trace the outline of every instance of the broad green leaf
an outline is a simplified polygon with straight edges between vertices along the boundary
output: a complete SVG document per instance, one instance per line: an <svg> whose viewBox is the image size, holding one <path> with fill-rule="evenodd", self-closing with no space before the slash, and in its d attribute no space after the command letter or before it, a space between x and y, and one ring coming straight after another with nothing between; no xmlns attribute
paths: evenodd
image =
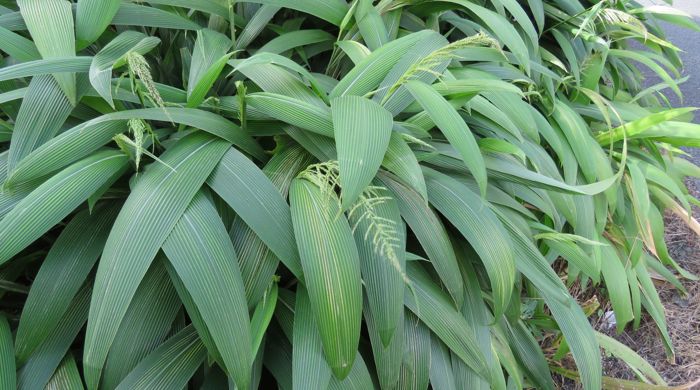
<svg viewBox="0 0 700 390"><path fill-rule="evenodd" d="M401 315L396 328L389 344L385 346L378 331L366 300L365 301L363 312L371 345L378 381L382 389L395 387L398 382L404 353L404 311L402 310Z"/></svg>
<svg viewBox="0 0 700 390"><path fill-rule="evenodd" d="M397 202L391 197L391 193L384 189L376 189L376 200L374 204L361 202L353 210L349 220L354 230L354 236L360 259L360 266L368 303L373 319L373 323L382 340L383 346L389 346L397 326L402 317L404 285L406 278L405 261L406 234Z"/></svg>
<svg viewBox="0 0 700 390"><path fill-rule="evenodd" d="M207 180L208 185L224 199L238 215L288 268L296 275L301 278L302 272L298 253L294 239L294 233L288 205L280 192L257 166L236 149L230 148L223 157Z"/></svg>
<svg viewBox="0 0 700 390"><path fill-rule="evenodd" d="M71 345L87 319L91 289L85 285L77 294L63 317L53 330L35 350L18 372L18 378L17 388L25 390L41 389L47 384L69 349Z"/></svg>
<svg viewBox="0 0 700 390"><path fill-rule="evenodd" d="M16 371L14 355L15 355L13 346L12 333L9 324L5 315L0 315L0 369L2 373L0 376L0 382L3 388L11 389L16 387Z"/></svg>
<svg viewBox="0 0 700 390"><path fill-rule="evenodd" d="M338 0L244 0L247 2L282 7L297 10L317 17L327 21L335 25L339 25L348 10L348 6L344 1Z"/></svg>
<svg viewBox="0 0 700 390"><path fill-rule="evenodd" d="M229 232L238 258L249 307L256 304L262 298L269 286L279 265L279 259L275 255L246 223L239 215L234 220ZM279 191L284 199L286 199L292 179L303 169L312 162L313 158L298 145L293 145L283 149L273 156L262 170L272 183ZM301 272L301 266L298 262L297 272Z"/></svg>
<svg viewBox="0 0 700 390"><path fill-rule="evenodd" d="M182 330L162 344L139 363L119 385L116 389L123 390L128 390L161 388L166 389L184 387L205 358L206 351L194 328L190 325Z"/></svg>
<svg viewBox="0 0 700 390"><path fill-rule="evenodd" d="M429 374L432 356L431 355L431 332L415 315L409 312L405 315L404 334L404 343L405 347L399 376L399 380L397 388L404 389L412 389L416 390L427 389L430 380Z"/></svg>
<svg viewBox="0 0 700 390"><path fill-rule="evenodd" d="M424 178L418 160L406 141L400 133L393 131L382 163L382 166L397 176L405 184L410 186L425 199L427 199L427 191Z"/></svg>
<svg viewBox="0 0 700 390"><path fill-rule="evenodd" d="M103 150L77 162L61 171L40 185L17 204L0 222L0 241L4 243L0 249L0 263L6 262L59 222L83 202L107 180L113 173L118 171L127 163L126 156L121 153L110 150Z"/></svg>
<svg viewBox="0 0 700 390"><path fill-rule="evenodd" d="M72 57L76 54L74 27L71 3L64 0L47 0L39 2L32 0L17 0L23 18L38 50L43 58ZM53 73L55 79L69 101L72 105L76 105L76 79L74 73Z"/></svg>
<svg viewBox="0 0 700 390"><path fill-rule="evenodd" d="M163 249L170 262L193 299L209 330L226 367L238 387L243 389L248 387L251 374L250 370L253 360L250 333L250 322L242 279L233 247L226 230L210 200L201 191L194 198L163 244Z"/></svg>
<svg viewBox="0 0 700 390"><path fill-rule="evenodd" d="M174 12L167 11L163 9L138 4L126 3L121 3L119 9L112 19L111 24L119 26L132 26L155 27L174 29L191 30L197 31L203 27L189 19ZM200 1L205 4L204 0ZM196 4L189 2L188 4Z"/></svg>
<svg viewBox="0 0 700 390"><path fill-rule="evenodd" d="M27 61L36 60L41 57L36 47L32 41L26 38L21 35L0 26L0 50L10 55L19 61Z"/></svg>
<svg viewBox="0 0 700 390"><path fill-rule="evenodd" d="M49 381L46 385L45 390L83 390L84 388L81 376L79 372L73 355L69 352L64 358Z"/></svg>
<svg viewBox="0 0 700 390"><path fill-rule="evenodd" d="M376 88L401 58L407 49L411 47L426 36L432 33L429 31L423 31L410 34L396 40L392 41L373 52L354 67L343 77L330 94L330 98L346 95L362 96Z"/></svg>
<svg viewBox="0 0 700 390"><path fill-rule="evenodd" d="M456 390L455 379L452 370L452 363L448 348L433 334L431 340L430 367L429 374L431 387L436 390Z"/></svg>
<svg viewBox="0 0 700 390"><path fill-rule="evenodd" d="M448 176L430 169L424 169L430 202L454 225L467 240L479 256L487 272L493 293L495 317L500 316L508 304L515 281L515 261L511 241L507 232L499 221L497 215L490 210L489 204L475 193Z"/></svg>
<svg viewBox="0 0 700 390"><path fill-rule="evenodd" d="M98 39L108 26L119 9L121 2L117 0L79 0L76 13L76 44L78 49L84 48Z"/></svg>
<svg viewBox="0 0 700 390"><path fill-rule="evenodd" d="M329 390L362 390L369 389L374 387L373 379L363 359L362 355L358 354L358 355L350 373L343 381L332 376L328 387Z"/></svg>
<svg viewBox="0 0 700 390"><path fill-rule="evenodd" d="M226 54L232 45L232 41L222 34L209 29L202 29L197 32L197 38L194 45L187 86L188 107L197 107L204 99L226 64L228 57Z"/></svg>
<svg viewBox="0 0 700 390"><path fill-rule="evenodd" d="M292 344L293 348L292 361L293 389L301 389L327 388L332 376L331 370L325 359L322 340L308 293L302 285L297 288L294 310L294 327Z"/></svg>
<svg viewBox="0 0 700 390"><path fill-rule="evenodd" d="M97 272L86 336L83 362L88 388L93 389L97 387L104 363L121 321L138 286L158 251L209 174L229 147L228 143L203 133L195 133L182 139L160 156L161 162L155 162L144 170L120 212L108 237Z"/></svg>
<svg viewBox="0 0 700 390"><path fill-rule="evenodd" d="M86 210L81 211L68 223L52 246L37 273L24 306L15 338L16 354L18 362L24 362L31 353L49 334L64 315L74 297L87 278L103 249L112 224L119 210L118 204L101 206L91 213Z"/></svg>
<svg viewBox="0 0 700 390"><path fill-rule="evenodd" d="M8 160L8 173L12 173L16 167L26 156L56 135L71 112L73 108L53 77L49 75L41 75L33 78L22 101L13 129Z"/></svg>
<svg viewBox="0 0 700 390"><path fill-rule="evenodd" d="M131 52L142 54L142 55L148 52L160 43L160 39L156 37L148 37L140 32L128 30L123 32L112 40L106 45L93 57L89 72L90 83L99 94L103 98L114 108L114 104L112 94L112 74L114 68L124 64L126 55ZM101 0L81 0L80 4L89 3L97 3Z"/></svg>
<svg viewBox="0 0 700 390"><path fill-rule="evenodd" d="M281 35L265 43L256 53L256 55L260 53L268 53L281 54L298 47L324 42L333 41L335 38L330 34L322 30L316 29L310 29L308 30L304 30L292 31Z"/></svg>
<svg viewBox="0 0 700 390"><path fill-rule="evenodd" d="M138 288L120 326L107 358L101 387L115 388L128 373L146 356L166 339L181 305L175 290L164 265L165 258L161 256L146 273L142 282Z"/></svg>
<svg viewBox="0 0 700 390"><path fill-rule="evenodd" d="M390 175L380 172L380 180L391 192L398 204L401 215L415 235L453 300L457 305L461 306L464 292L463 281L459 272L457 260L444 225L436 213L427 205L427 200L412 189L399 182Z"/></svg>
<svg viewBox="0 0 700 390"><path fill-rule="evenodd" d="M54 138L25 158L4 185L9 186L43 176L82 157L91 153L112 140L115 135L126 131L125 121L132 119L139 119L168 122L172 121L204 130L240 147L257 158L264 160L265 155L261 147L237 125L221 116L203 110L188 108L148 108L142 109L121 111L104 115L78 125L62 133Z"/></svg>
<svg viewBox="0 0 700 390"><path fill-rule="evenodd" d="M358 199L361 193L374 177L381 164L387 149L392 130L393 122L391 114L378 104L365 98L356 96L345 96L336 98L331 101L331 107L340 174L341 196L343 210L348 210ZM358 112L363 114L358 116Z"/></svg>
<svg viewBox="0 0 700 390"><path fill-rule="evenodd" d="M246 96L247 103L258 110L273 118L327 137L333 137L334 131L330 110L290 97L273 93L263 92L260 93L250 94Z"/></svg>
<svg viewBox="0 0 700 390"><path fill-rule="evenodd" d="M339 379L344 379L351 371L359 343L362 303L362 292L358 251L355 245L350 227L344 216L339 215L340 209L334 194L330 194L328 188L323 189L305 179L297 178L292 183L290 190L291 215L295 234L310 300L320 332L326 358L335 376Z"/></svg>
<svg viewBox="0 0 700 390"><path fill-rule="evenodd" d="M251 324L252 352L256 359L262 355L262 351L260 348L276 307L278 299L278 291L279 289L277 283L273 282L256 307L251 318ZM252 389L258 386L251 385Z"/></svg>
<svg viewBox="0 0 700 390"><path fill-rule="evenodd" d="M388 32L379 12L377 10L373 5L371 0L358 0L355 10L354 15L358 28L368 48L372 51L377 49L388 42L389 42Z"/></svg>
<svg viewBox="0 0 700 390"><path fill-rule="evenodd" d="M485 194L487 181L487 177L485 164L475 139L468 126L455 109L438 93L431 87L425 83L411 81L406 84L408 89L425 110L436 125L440 129L451 144L456 148L460 155L479 185L483 197Z"/></svg>
<svg viewBox="0 0 700 390"><path fill-rule="evenodd" d="M405 305L447 345L450 350L479 375L488 379L488 366L469 325L461 314L455 308L448 297L441 291L440 287L431 281L425 270L413 262L407 262L408 273L411 281L411 289L407 289L404 298Z"/></svg>
<svg viewBox="0 0 700 390"><path fill-rule="evenodd" d="M43 59L25 62L1 68L0 69L0 81L10 80L20 78L54 73L77 72L88 72L93 57L79 56L77 57L60 57Z"/></svg>

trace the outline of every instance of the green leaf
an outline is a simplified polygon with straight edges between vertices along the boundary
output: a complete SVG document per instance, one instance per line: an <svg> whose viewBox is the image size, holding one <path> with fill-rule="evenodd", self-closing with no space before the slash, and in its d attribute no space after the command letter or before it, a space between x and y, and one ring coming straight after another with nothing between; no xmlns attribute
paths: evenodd
<svg viewBox="0 0 700 390"><path fill-rule="evenodd" d="M76 51L73 19L71 3L64 0L48 0L39 2L31 0L17 0L23 18L38 50L44 59L62 57L74 57ZM76 104L76 81L74 73L54 73L53 75L67 98L72 105Z"/></svg>
<svg viewBox="0 0 700 390"><path fill-rule="evenodd" d="M327 388L332 376L332 372L324 356L322 340L308 293L302 285L297 288L294 310L294 327L292 344L293 348L292 363L293 389L306 389Z"/></svg>
<svg viewBox="0 0 700 390"><path fill-rule="evenodd" d="M431 281L426 271L414 262L408 262L407 266L412 288L405 293L404 301L406 306L434 333L463 361L479 375L488 379L488 368L483 355L474 336L474 332L461 314L454 307L447 296L441 291L440 287Z"/></svg>
<svg viewBox="0 0 700 390"><path fill-rule="evenodd" d="M0 81L10 80L20 78L54 73L77 72L88 72L93 57L82 57L63 57L42 59L20 63L6 67L0 68Z"/></svg>
<svg viewBox="0 0 700 390"><path fill-rule="evenodd" d="M667 386L667 384L650 363L645 360L634 351L618 341L600 332L596 332L596 338L605 351L622 360L633 370L638 377L648 383L652 383L661 386Z"/></svg>
<svg viewBox="0 0 700 390"><path fill-rule="evenodd" d="M207 180L208 185L220 196L294 274L301 278L302 274L298 251L297 251L289 208L280 192L257 166L241 153L231 147L225 154L210 176Z"/></svg>
<svg viewBox="0 0 700 390"><path fill-rule="evenodd" d="M206 357L206 351L194 328L190 325L182 330L162 344L138 364L124 380L118 385L117 390L143 390L156 388L171 389L184 387Z"/></svg>
<svg viewBox="0 0 700 390"><path fill-rule="evenodd" d="M0 263L6 262L59 222L83 202L107 180L115 172L121 169L127 162L126 156L121 153L110 150L104 150L77 162L58 173L39 186L17 204L0 222L0 241L4 242L0 250Z"/></svg>
<svg viewBox="0 0 700 390"><path fill-rule="evenodd" d="M315 44L323 42L333 41L335 37L324 30L314 29L307 30L292 31L281 35L269 41L262 46L257 50L256 54L268 52L267 53L281 54L298 47Z"/></svg>
<svg viewBox="0 0 700 390"><path fill-rule="evenodd" d="M339 25L348 10L348 6L344 1L338 0L246 0L246 2L282 7L297 10L317 17L327 21L335 25Z"/></svg>
<svg viewBox="0 0 700 390"><path fill-rule="evenodd" d="M364 311L364 317L369 337L378 380L379 384L382 389L395 387L398 382L404 354L404 310L401 311L401 317L398 322L392 338L386 347L383 343L372 316L372 312L369 308L367 300L365 300Z"/></svg>
<svg viewBox="0 0 700 390"><path fill-rule="evenodd" d="M265 92L246 95L247 104L273 118L327 137L333 137L334 133L333 124L330 109L317 106L298 99L278 94Z"/></svg>
<svg viewBox="0 0 700 390"><path fill-rule="evenodd" d="M382 340L383 346L389 346L398 323L402 320L404 285L406 276L405 271L405 260L406 234L397 202L391 198L391 194L385 189L376 189L376 197L377 201L373 204L360 202L357 207L353 210L349 220L353 228L353 232L360 259L360 266L370 311L372 312L373 323Z"/></svg>
<svg viewBox="0 0 700 390"><path fill-rule="evenodd" d="M244 286L249 307L256 304L263 296L268 288L278 268L279 258L273 253L239 215L234 220L229 233L239 260ZM272 183L279 191L284 199L286 199L292 179L303 169L312 162L312 157L296 144L284 148L274 155L262 170ZM301 264L297 262L297 270L301 273Z"/></svg>
<svg viewBox="0 0 700 390"><path fill-rule="evenodd" d="M83 390L84 388L83 383L74 358L72 354L68 353L64 358L49 381L46 385L45 390Z"/></svg>
<svg viewBox="0 0 700 390"><path fill-rule="evenodd" d="M91 213L86 210L81 211L68 223L50 249L33 282L21 315L15 341L17 361L24 362L28 357L54 329L66 312L73 299L87 278L103 249L112 224L119 210L118 204L99 207Z"/></svg>
<svg viewBox="0 0 700 390"><path fill-rule="evenodd" d="M404 328L404 340L405 348L397 388L402 389L428 389L429 379L429 374L432 356L431 355L431 332L416 316L411 313L406 313Z"/></svg>
<svg viewBox="0 0 700 390"><path fill-rule="evenodd" d="M107 240L97 272L84 350L84 366L86 381L90 390L97 387L104 363L121 321L138 286L162 244L218 161L229 147L228 143L203 133L195 133L182 139L160 156L161 162L155 162L145 169L121 210Z"/></svg>
<svg viewBox="0 0 700 390"><path fill-rule="evenodd" d="M348 210L356 201L364 189L372 180L380 166L388 146L393 124L392 115L377 103L362 97L354 96L344 96L336 98L331 101L331 109L339 164L342 206L343 210ZM358 112L363 114L358 116Z"/></svg>
<svg viewBox="0 0 700 390"><path fill-rule="evenodd" d="M389 36L380 14L373 5L371 0L358 0L357 5L355 9L354 16L361 34L368 48L372 51L377 49L388 42L389 42Z"/></svg>
<svg viewBox="0 0 700 390"><path fill-rule="evenodd" d="M401 215L405 220L424 250L448 291L454 302L458 305L462 304L464 291L463 281L459 272L457 260L445 228L441 220L420 195L412 189L397 181L390 175L380 172L379 180L390 190L398 204Z"/></svg>
<svg viewBox="0 0 700 390"><path fill-rule="evenodd" d="M0 49L14 58L19 61L28 61L40 59L40 55L36 47L32 41L24 37L5 28L0 27Z"/></svg>
<svg viewBox="0 0 700 390"><path fill-rule="evenodd" d="M430 201L460 232L467 240L479 256L488 274L493 294L495 317L500 316L508 304L515 281L515 262L511 242L509 236L498 219L497 215L490 210L489 204L466 187L448 176L426 168L424 172L428 189L428 196Z"/></svg>
<svg viewBox="0 0 700 390"><path fill-rule="evenodd" d="M2 375L0 375L0 382L3 388L9 389L16 388L16 371L14 355L13 340L12 333L9 324L5 315L0 315L0 367L2 371Z"/></svg>
<svg viewBox="0 0 700 390"><path fill-rule="evenodd" d="M339 379L345 378L351 371L356 354L359 340L362 304L362 292L358 252L353 239L351 229L345 217L339 214L339 206L333 194L324 193L319 187L304 179L296 179L292 182L290 193L291 215L309 296L319 329L326 358L335 376Z"/></svg>
<svg viewBox="0 0 700 390"><path fill-rule="evenodd" d="M209 29L202 29L197 32L197 38L194 45L187 86L188 107L197 107L204 99L226 64L229 56L226 54L232 45L232 41L222 34Z"/></svg>
<svg viewBox="0 0 700 390"><path fill-rule="evenodd" d="M182 306L164 265L165 258L161 255L146 273L142 282L139 286L125 314L108 355L105 366L101 386L110 389L115 388L131 371L139 362L166 339L177 314Z"/></svg>
<svg viewBox="0 0 700 390"><path fill-rule="evenodd" d="M413 46L420 40L433 33L429 31L422 31L416 33L410 34L388 43L372 53L360 62L340 80L330 94L331 98L348 95L362 96L376 88L401 58L404 54L406 50Z"/></svg>
<svg viewBox="0 0 700 390"><path fill-rule="evenodd" d="M485 164L475 139L468 126L455 109L437 92L427 84L419 82L410 81L406 85L408 89L428 114L432 120L443 133L451 144L456 148L460 155L479 185L483 197L486 193L487 177Z"/></svg>
<svg viewBox="0 0 700 390"><path fill-rule="evenodd" d="M12 173L16 167L26 156L56 135L71 112L73 108L56 82L50 75L41 75L33 78L22 101L13 129L8 160L8 173Z"/></svg>
<svg viewBox="0 0 700 390"><path fill-rule="evenodd" d="M221 116L203 110L188 108L147 108L143 109L121 111L104 115L78 125L60 134L40 147L24 159L17 167L10 178L6 181L5 186L11 187L16 184L40 177L91 153L112 140L115 135L126 131L126 121L130 119L141 119L167 122L172 121L197 128L222 138L240 147L245 151L262 160L266 157L261 147L237 125Z"/></svg>
<svg viewBox="0 0 700 390"><path fill-rule="evenodd" d="M105 30L120 7L121 2L118 0L78 0L76 15L76 44L79 50L86 47L93 42L96 41Z"/></svg>
<svg viewBox="0 0 700 390"><path fill-rule="evenodd" d="M160 43L160 39L156 37L148 37L140 32L128 30L122 33L113 39L106 45L93 57L89 72L89 76L90 82L94 89L114 108L114 104L112 94L112 75L114 67L122 65L125 60L126 55L131 52L142 54L142 55L148 52ZM93 3L97 3L101 0L81 0L80 5L86 2Z"/></svg>
<svg viewBox="0 0 700 390"><path fill-rule="evenodd" d="M226 367L238 387L243 389L249 386L253 359L250 335L251 331L243 283L234 250L225 227L210 200L201 191L194 198L163 244L163 249L170 262L193 299L209 330Z"/></svg>
<svg viewBox="0 0 700 390"><path fill-rule="evenodd" d="M252 317L250 326L252 339L252 352L253 356L259 356L262 354L260 348L275 310L278 298L278 287L277 283L273 282L269 289L265 293L258 305L256 307ZM250 386L254 388L258 386Z"/></svg>
<svg viewBox="0 0 700 390"><path fill-rule="evenodd" d="M53 330L35 350L18 372L18 389L31 390L43 388L49 381L87 319L91 289L85 285L77 294L63 317Z"/></svg>

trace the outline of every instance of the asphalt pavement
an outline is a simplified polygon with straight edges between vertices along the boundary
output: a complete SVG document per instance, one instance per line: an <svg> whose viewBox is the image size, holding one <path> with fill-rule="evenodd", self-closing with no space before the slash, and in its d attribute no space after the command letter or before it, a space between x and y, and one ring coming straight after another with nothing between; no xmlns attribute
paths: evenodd
<svg viewBox="0 0 700 390"><path fill-rule="evenodd" d="M679 54L684 64L683 76L689 76L689 80L679 86L683 94L683 101L681 101L671 92L666 94L672 102L674 107L690 106L691 107L700 107L700 32L691 30L667 23L661 23L666 33L667 39L684 51ZM674 0L672 6L677 9L691 15L696 22L700 24L700 0ZM700 165L700 149L696 148L685 149L690 153L695 164ZM639 3L646 5L668 5L662 0L643 0ZM700 124L700 110L696 113L694 122ZM654 76L649 76L650 81L651 80L659 80Z"/></svg>

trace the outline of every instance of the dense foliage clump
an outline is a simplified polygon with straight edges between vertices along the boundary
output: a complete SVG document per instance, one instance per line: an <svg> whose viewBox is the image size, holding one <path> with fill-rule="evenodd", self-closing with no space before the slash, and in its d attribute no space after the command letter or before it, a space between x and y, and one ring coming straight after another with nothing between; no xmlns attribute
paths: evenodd
<svg viewBox="0 0 700 390"><path fill-rule="evenodd" d="M681 278L695 278L672 259L664 242L664 212L678 213L700 233L688 210L696 201L682 184L686 176L700 176L700 168L683 159L679 147L700 145L700 125L690 124L693 108L671 108L665 93L679 94L679 48L664 39L659 20L700 30L689 17L665 6L644 7L630 0L154 0L133 2L117 0L1 0L0 5L0 298L0 388L177 389L181 388L400 389L553 388L552 372L579 379L587 390L633 385L601 375L602 352L623 359L646 384L666 385L653 368L631 350L588 325L597 301L577 302L567 287L595 288L598 300L610 303L617 331L638 327L645 312L657 325L670 357L673 353L655 283L664 280L682 289ZM658 85L643 81L644 69L658 76Z"/></svg>

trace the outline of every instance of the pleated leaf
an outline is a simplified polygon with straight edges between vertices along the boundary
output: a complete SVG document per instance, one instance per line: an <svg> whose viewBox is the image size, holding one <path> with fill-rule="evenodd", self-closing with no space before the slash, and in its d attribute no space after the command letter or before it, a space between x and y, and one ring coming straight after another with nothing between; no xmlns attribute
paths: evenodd
<svg viewBox="0 0 700 390"><path fill-rule="evenodd" d="M123 390L151 389L158 388L166 389L183 388L204 360L206 353L204 346L191 324L182 330L162 344L138 364L131 372L119 385L116 389Z"/></svg>
<svg viewBox="0 0 700 390"><path fill-rule="evenodd" d="M181 306L179 299L164 265L166 259L162 256L155 260L136 292L121 324L107 358L102 382L102 386L108 388L115 388L128 373L146 356L166 339L177 314Z"/></svg>
<svg viewBox="0 0 700 390"><path fill-rule="evenodd" d="M160 43L160 39L156 37L148 37L140 32L128 30L123 32L112 40L99 51L94 57L90 66L89 75L90 82L94 89L114 108L114 104L112 94L112 74L115 66L124 65L126 53L133 52L144 55ZM78 8L78 15L80 15L80 7L87 3L89 4L109 2L113 1L91 0L80 0ZM94 5L85 5L84 7L92 8Z"/></svg>
<svg viewBox="0 0 700 390"><path fill-rule="evenodd" d="M170 262L193 299L208 328L227 369L240 389L248 388L253 360L250 333L250 322L243 284L234 250L225 227L211 201L201 191L194 198L163 244L163 249Z"/></svg>
<svg viewBox="0 0 700 390"><path fill-rule="evenodd" d="M81 376L79 372L74 358L72 354L68 353L63 360L49 381L46 385L45 390L83 390L84 388Z"/></svg>
<svg viewBox="0 0 700 390"><path fill-rule="evenodd" d="M293 348L292 361L292 367L293 389L327 388L332 376L331 370L325 359L321 337L310 299L306 290L303 286L299 286L297 290L294 311L294 328L292 344Z"/></svg>
<svg viewBox="0 0 700 390"><path fill-rule="evenodd" d="M488 203L465 186L448 176L429 169L424 169L430 202L454 225L467 240L479 256L488 274L493 294L496 317L500 316L508 304L515 280L515 260L509 236L501 224L496 214L491 211Z"/></svg>
<svg viewBox="0 0 700 390"><path fill-rule="evenodd" d="M0 263L4 263L31 243L59 222L82 203L106 181L114 173L120 170L126 162L126 156L121 153L110 150L104 150L77 162L56 174L39 186L17 204L0 222L0 241L4 243L0 249Z"/></svg>
<svg viewBox="0 0 700 390"><path fill-rule="evenodd" d="M237 253L247 299L249 306L256 304L262 297L269 285L278 267L279 260L251 228L238 215L234 220L230 230L230 234L236 253ZM295 145L284 148L272 157L262 170L272 183L280 192L283 198L286 199L292 179L304 168L312 162L312 157L299 146ZM299 262L299 270L301 266Z"/></svg>
<svg viewBox="0 0 700 390"><path fill-rule="evenodd" d="M117 12L121 3L119 0L79 0L76 13L76 44L79 49L86 47L91 43L97 40L110 23Z"/></svg>
<svg viewBox="0 0 700 390"><path fill-rule="evenodd" d="M389 175L382 172L379 177L381 181L391 192L398 204L401 215L415 235L453 300L457 305L461 305L463 300L464 288L457 261L444 225L438 216L428 205L425 199L416 192Z"/></svg>
<svg viewBox="0 0 700 390"><path fill-rule="evenodd" d="M23 18L40 54L45 58L70 57L75 56L76 49L75 44L74 24L71 3L64 0L48 0L39 2L32 0L17 0ZM72 104L76 105L76 82L75 75L71 73L53 73L55 78L64 94Z"/></svg>
<svg viewBox="0 0 700 390"><path fill-rule="evenodd" d="M93 389L97 387L104 363L121 321L138 286L162 244L218 161L229 147L228 143L203 133L195 133L184 138L160 156L161 162L155 162L144 170L118 216L107 240L97 272L86 336L84 355L85 377L89 388Z"/></svg>
<svg viewBox="0 0 700 390"><path fill-rule="evenodd" d="M288 268L298 277L302 276L301 267L294 237L294 232L289 207L279 191L258 167L236 149L230 148L225 154L206 182L241 218Z"/></svg>
<svg viewBox="0 0 700 390"><path fill-rule="evenodd" d="M228 57L226 54L233 44L230 39L222 34L209 29L202 29L197 32L197 38L194 45L187 86L188 107L197 107L204 99L226 64Z"/></svg>
<svg viewBox="0 0 700 390"><path fill-rule="evenodd" d="M23 363L29 355L53 330L65 313L74 297L84 283L102 251L113 222L119 210L118 205L99 207L91 213L86 210L81 211L68 223L52 246L35 278L24 306L17 331L15 343L17 360Z"/></svg>
<svg viewBox="0 0 700 390"><path fill-rule="evenodd" d="M364 189L372 180L380 166L386 152L391 134L393 122L392 115L377 103L362 97L354 96L346 96L332 99L331 107L340 174L342 209L347 210L353 205Z"/></svg>
<svg viewBox="0 0 700 390"><path fill-rule="evenodd" d="M30 390L43 388L50 380L52 376L66 354L78 333L83 327L88 316L89 302L91 291L90 287L84 287L77 294L63 317L54 329L35 350L19 370L17 389Z"/></svg>
<svg viewBox="0 0 700 390"><path fill-rule="evenodd" d="M2 384L3 388L10 389L16 388L16 371L14 355L13 339L11 330L9 324L5 315L0 315L0 370L3 374L0 374L0 383Z"/></svg>
<svg viewBox="0 0 700 390"><path fill-rule="evenodd" d="M359 258L350 227L345 217L339 214L339 206L332 194L323 193L319 187L304 179L294 179L290 189L290 200L293 225L309 296L319 329L326 358L335 376L339 379L345 378L351 370L356 356L360 333L362 298Z"/></svg>
<svg viewBox="0 0 700 390"><path fill-rule="evenodd" d="M461 314L454 307L450 300L430 278L425 271L418 264L407 263L408 273L412 283L412 289L406 291L404 301L406 306L434 333L444 342L446 346L479 375L488 379L488 368L484 357L469 325Z"/></svg>
<svg viewBox="0 0 700 390"><path fill-rule="evenodd" d="M487 180L486 167L481 153L474 137L466 123L448 101L443 98L440 94L427 84L419 82L408 82L406 86L450 143L459 153L467 167L479 185L482 196L485 195Z"/></svg>

